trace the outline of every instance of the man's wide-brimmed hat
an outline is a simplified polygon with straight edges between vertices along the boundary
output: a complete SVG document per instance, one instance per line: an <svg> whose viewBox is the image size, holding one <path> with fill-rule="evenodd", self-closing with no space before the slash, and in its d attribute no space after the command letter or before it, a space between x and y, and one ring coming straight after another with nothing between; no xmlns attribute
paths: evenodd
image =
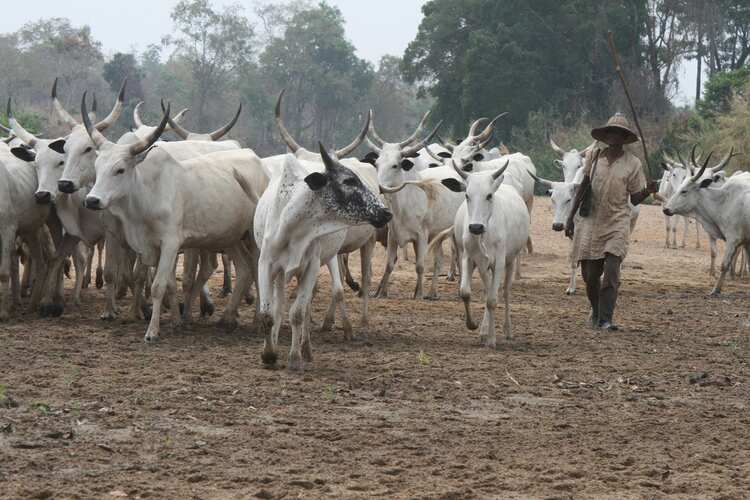
<svg viewBox="0 0 750 500"><path fill-rule="evenodd" d="M610 118L605 126L593 129L590 135L597 140L609 144L630 144L638 141L638 136L631 128L628 120L622 113L617 113Z"/></svg>

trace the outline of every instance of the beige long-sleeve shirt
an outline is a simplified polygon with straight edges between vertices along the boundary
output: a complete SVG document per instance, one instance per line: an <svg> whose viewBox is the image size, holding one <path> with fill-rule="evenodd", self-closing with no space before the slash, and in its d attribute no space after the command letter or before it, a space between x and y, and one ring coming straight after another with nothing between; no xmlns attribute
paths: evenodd
<svg viewBox="0 0 750 500"><path fill-rule="evenodd" d="M573 261L604 259L606 252L624 259L627 254L630 234L630 218L631 210L629 205L630 195L641 192L646 186L646 180L638 158L626 150L620 157L610 164L603 150L599 157L592 181L592 211L588 217L576 216L576 228L574 236ZM587 157L584 167L586 175L591 176L593 151Z"/></svg>

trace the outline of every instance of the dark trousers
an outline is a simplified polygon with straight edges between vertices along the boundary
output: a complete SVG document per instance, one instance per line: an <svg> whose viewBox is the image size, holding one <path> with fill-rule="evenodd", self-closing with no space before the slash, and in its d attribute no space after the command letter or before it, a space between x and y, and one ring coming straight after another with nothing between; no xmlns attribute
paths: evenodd
<svg viewBox="0 0 750 500"><path fill-rule="evenodd" d="M586 284L587 295L592 308L594 322L601 321L612 322L620 283L621 258L606 252L604 259L590 260L581 260L581 266L583 278Z"/></svg>

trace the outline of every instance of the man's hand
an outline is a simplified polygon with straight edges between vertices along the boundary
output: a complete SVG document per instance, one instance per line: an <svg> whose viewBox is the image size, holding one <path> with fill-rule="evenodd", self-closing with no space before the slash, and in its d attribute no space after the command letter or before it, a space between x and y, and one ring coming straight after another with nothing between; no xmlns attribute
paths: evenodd
<svg viewBox="0 0 750 500"><path fill-rule="evenodd" d="M573 220L569 219L566 223L565 228L565 236L571 239L572 239L574 235L575 225Z"/></svg>
<svg viewBox="0 0 750 500"><path fill-rule="evenodd" d="M652 180L647 183L646 190L649 194L654 194L658 192L659 188L658 184L657 182Z"/></svg>

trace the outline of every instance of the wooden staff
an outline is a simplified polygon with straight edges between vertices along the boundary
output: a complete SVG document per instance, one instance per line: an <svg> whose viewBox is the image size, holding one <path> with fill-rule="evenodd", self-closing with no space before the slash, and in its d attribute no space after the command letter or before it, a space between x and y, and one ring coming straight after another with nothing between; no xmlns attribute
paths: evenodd
<svg viewBox="0 0 750 500"><path fill-rule="evenodd" d="M629 89L620 61L614 42L614 38L613 34L610 30L608 33L608 44L614 60L615 70L618 75L621 82L630 107L634 122L639 135L643 150L644 158L646 166L646 178L648 182L652 181L651 168L649 161L649 155L647 149L646 143L636 112Z"/></svg>

